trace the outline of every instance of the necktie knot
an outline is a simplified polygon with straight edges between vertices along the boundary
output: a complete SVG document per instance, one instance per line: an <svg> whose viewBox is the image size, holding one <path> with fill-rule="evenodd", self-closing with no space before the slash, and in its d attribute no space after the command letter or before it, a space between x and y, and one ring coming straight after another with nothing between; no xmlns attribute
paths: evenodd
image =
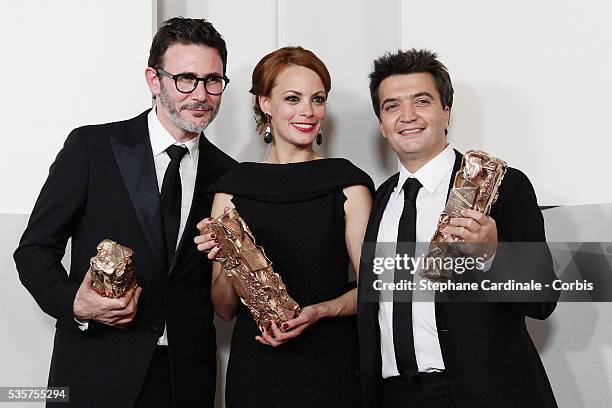
<svg viewBox="0 0 612 408"><path fill-rule="evenodd" d="M172 161L178 160L180 162L184 156L188 151L189 150L185 147L175 145L171 145L165 150L168 155Z"/></svg>
<svg viewBox="0 0 612 408"><path fill-rule="evenodd" d="M404 194L404 201L415 201L419 190L423 185L415 178L408 178L405 182L403 186Z"/></svg>

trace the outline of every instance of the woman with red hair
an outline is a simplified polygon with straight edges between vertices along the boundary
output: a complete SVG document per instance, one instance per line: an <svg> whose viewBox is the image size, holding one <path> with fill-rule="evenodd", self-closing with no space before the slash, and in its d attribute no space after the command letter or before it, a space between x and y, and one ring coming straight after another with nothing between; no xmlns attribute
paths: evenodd
<svg viewBox="0 0 612 408"><path fill-rule="evenodd" d="M349 283L349 262L358 273L361 248L371 206L373 183L369 176L346 159L320 157L313 145L325 142L322 132L331 80L328 70L315 54L300 47L285 47L266 55L253 70L251 92L254 96L254 112L258 130L270 148L262 163L245 162L233 169L209 188L215 194L211 217L220 216L226 207L235 207L247 223L285 284L290 295L302 308L299 316L280 325L273 321L270 330L259 330L247 308L241 303L228 278L216 263L212 275L212 297L217 315L228 320L237 317L232 339L226 383L226 404L227 408L284 407L359 407L358 350L355 322L357 288ZM219 249L208 233L196 239L200 250L211 250L208 257L214 259Z"/></svg>

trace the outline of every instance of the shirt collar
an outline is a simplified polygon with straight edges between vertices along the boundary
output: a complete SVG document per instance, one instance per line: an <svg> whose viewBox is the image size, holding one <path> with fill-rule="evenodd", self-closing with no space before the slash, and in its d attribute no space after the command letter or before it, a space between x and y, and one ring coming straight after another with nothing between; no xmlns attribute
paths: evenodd
<svg viewBox="0 0 612 408"><path fill-rule="evenodd" d="M444 180L446 175L452 172L455 160L455 154L453 149L449 143L446 148L417 171L414 173L409 172L399 161L399 176L398 183L394 192L396 198L398 197L402 189L404 183L409 177L415 177L430 194L434 194L440 183Z"/></svg>
<svg viewBox="0 0 612 408"><path fill-rule="evenodd" d="M187 148L189 152L188 156L197 164L199 149L199 145L200 135L184 143L178 142L164 127L160 121L156 113L156 108L153 108L148 115L148 123L149 133L153 156L155 157L165 152L165 151L169 146L174 145L182 146Z"/></svg>

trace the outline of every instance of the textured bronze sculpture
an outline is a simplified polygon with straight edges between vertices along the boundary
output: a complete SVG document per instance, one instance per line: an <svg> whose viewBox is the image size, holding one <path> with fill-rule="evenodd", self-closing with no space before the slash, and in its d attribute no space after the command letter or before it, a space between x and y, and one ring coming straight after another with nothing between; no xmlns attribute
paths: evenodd
<svg viewBox="0 0 612 408"><path fill-rule="evenodd" d="M461 252L457 250L458 246L465 245L462 240L441 231L449 224L451 217L462 217L461 210L466 209L471 209L481 212L486 215L490 214L491 207L498 198L498 189L501 184L507 168L507 163L482 151L476 150L466 152L461 163L461 167L457 173L444 210L439 217L437 228L429 246L421 276L433 281L446 280L453 276L453 268L444 268L444 260L461 257Z"/></svg>
<svg viewBox="0 0 612 408"><path fill-rule="evenodd" d="M279 275L273 271L271 262L267 257L262 247L256 245L255 239L247 224L235 209L231 209L213 221L203 233L214 232L219 242L221 256L216 258L221 264L225 272L230 279L243 304L247 306L261 331L264 327L269 330L270 322L274 321L282 328L281 324L296 317L300 311L300 307L289 295Z"/></svg>
<svg viewBox="0 0 612 408"><path fill-rule="evenodd" d="M90 268L93 280L92 285L93 289L101 295L106 297L115 298L121 297L129 290L135 288L137 284L132 257L134 251L106 238L97 247L97 255L91 258L90 263Z"/></svg>

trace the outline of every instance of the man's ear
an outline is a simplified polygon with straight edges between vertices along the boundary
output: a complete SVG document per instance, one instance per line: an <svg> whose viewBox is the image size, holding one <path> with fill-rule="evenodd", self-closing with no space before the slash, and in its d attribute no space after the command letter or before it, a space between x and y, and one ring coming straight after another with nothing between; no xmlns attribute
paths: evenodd
<svg viewBox="0 0 612 408"><path fill-rule="evenodd" d="M147 67L145 70L145 79L153 97L158 97L161 91L160 86L160 79L155 69L151 67Z"/></svg>
<svg viewBox="0 0 612 408"><path fill-rule="evenodd" d="M448 106L447 105L444 109L444 113L446 125L445 130L447 132L450 125L450 116L451 108Z"/></svg>

